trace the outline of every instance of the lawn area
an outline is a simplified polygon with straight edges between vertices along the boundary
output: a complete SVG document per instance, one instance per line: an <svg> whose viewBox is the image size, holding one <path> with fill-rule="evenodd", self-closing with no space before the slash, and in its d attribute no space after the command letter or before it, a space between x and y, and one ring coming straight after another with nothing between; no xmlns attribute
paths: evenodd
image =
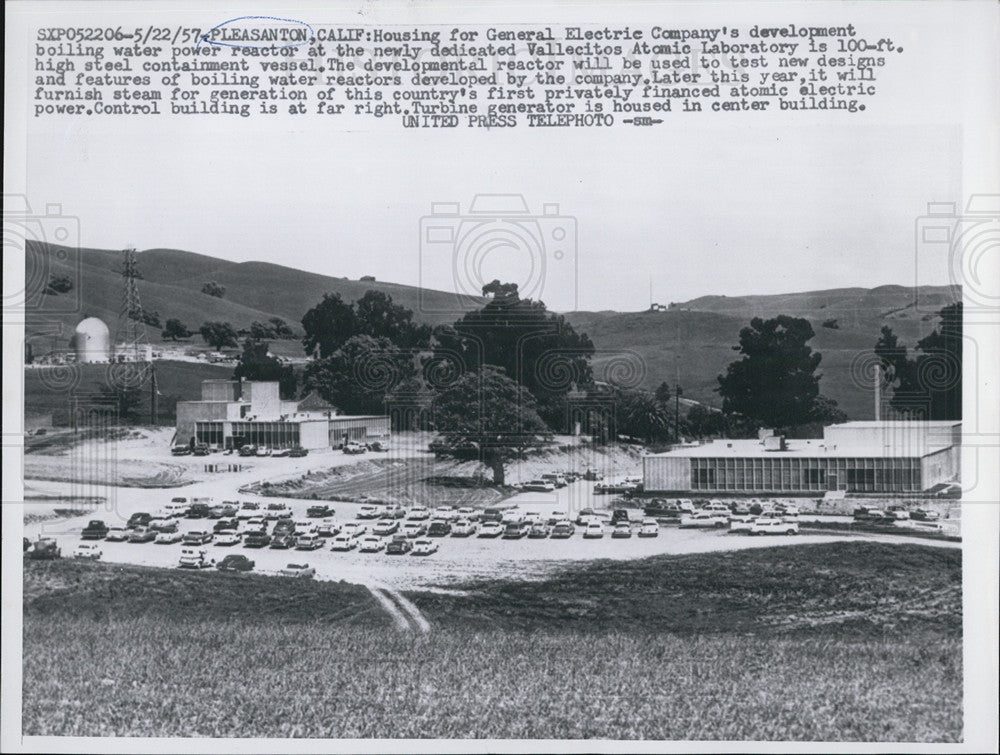
<svg viewBox="0 0 1000 755"><path fill-rule="evenodd" d="M542 583L473 583L468 594L411 593L433 627L428 635L397 632L365 588L347 584L95 564L25 562L23 733L55 735L693 739L832 741L960 741L962 729L961 559L957 550L851 542L583 565Z"/></svg>

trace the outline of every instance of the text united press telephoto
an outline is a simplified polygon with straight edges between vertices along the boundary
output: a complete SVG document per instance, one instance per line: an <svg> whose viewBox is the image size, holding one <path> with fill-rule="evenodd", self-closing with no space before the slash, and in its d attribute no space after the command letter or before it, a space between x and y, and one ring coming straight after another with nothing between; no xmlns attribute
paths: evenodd
<svg viewBox="0 0 1000 755"><path fill-rule="evenodd" d="M8 5L4 236L4 625L3 738L5 751L136 751L167 737L195 750L356 751L670 750L992 751L996 719L996 598L1000 342L1000 184L989 167L998 147L997 5L980 1L576 5L283 3L240 7L19 1Z"/></svg>

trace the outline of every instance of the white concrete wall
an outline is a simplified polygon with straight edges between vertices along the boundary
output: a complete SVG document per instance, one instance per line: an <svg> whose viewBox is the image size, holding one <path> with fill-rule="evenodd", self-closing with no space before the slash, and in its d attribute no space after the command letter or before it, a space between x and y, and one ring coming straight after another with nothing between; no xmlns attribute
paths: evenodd
<svg viewBox="0 0 1000 755"><path fill-rule="evenodd" d="M304 421L299 424L300 434L300 443L303 448L312 450L329 448L329 441L328 426L326 420L317 420L315 421Z"/></svg>
<svg viewBox="0 0 1000 755"><path fill-rule="evenodd" d="M682 457L651 456L643 458L644 488L646 492L655 491L689 490L691 486L690 460Z"/></svg>

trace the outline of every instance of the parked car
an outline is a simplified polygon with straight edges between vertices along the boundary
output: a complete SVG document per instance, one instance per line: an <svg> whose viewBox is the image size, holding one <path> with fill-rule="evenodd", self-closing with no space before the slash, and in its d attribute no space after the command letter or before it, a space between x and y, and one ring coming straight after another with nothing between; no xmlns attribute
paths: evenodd
<svg viewBox="0 0 1000 755"><path fill-rule="evenodd" d="M154 542L157 544L175 544L183 541L183 536L178 530L167 532L161 532L156 535Z"/></svg>
<svg viewBox="0 0 1000 755"><path fill-rule="evenodd" d="M530 523L527 537L530 539L543 539L549 537L550 533L550 528L548 524L540 521L538 522Z"/></svg>
<svg viewBox="0 0 1000 755"><path fill-rule="evenodd" d="M360 522L349 522L344 525L343 526L341 534L351 538L357 538L367 533L367 525Z"/></svg>
<svg viewBox="0 0 1000 755"><path fill-rule="evenodd" d="M898 520L907 520L911 518L910 513L906 506L896 504L894 505L890 505L886 511L886 518Z"/></svg>
<svg viewBox="0 0 1000 755"><path fill-rule="evenodd" d="M110 527L105 538L107 542L123 542L128 540L130 533L130 531L123 527Z"/></svg>
<svg viewBox="0 0 1000 755"><path fill-rule="evenodd" d="M240 508L239 502L235 501L223 501L221 505L222 513L222 518L237 518Z"/></svg>
<svg viewBox="0 0 1000 755"><path fill-rule="evenodd" d="M496 538L503 534L504 530L504 526L495 521L487 521L482 524L477 535L480 538Z"/></svg>
<svg viewBox="0 0 1000 755"><path fill-rule="evenodd" d="M372 531L374 535L381 536L383 537L392 535L397 533L399 529L399 522L394 519L380 519L375 524Z"/></svg>
<svg viewBox="0 0 1000 755"><path fill-rule="evenodd" d="M760 517L750 514L740 515L734 514L730 516L729 528L730 532L749 532L754 521L755 521Z"/></svg>
<svg viewBox="0 0 1000 755"><path fill-rule="evenodd" d="M203 545L213 541L214 537L213 533L206 531L196 530L198 531L190 531L185 534L182 542L186 545Z"/></svg>
<svg viewBox="0 0 1000 755"><path fill-rule="evenodd" d="M233 546L241 544L243 538L241 534L232 530L226 530L220 533L219 533L214 542L215 546Z"/></svg>
<svg viewBox="0 0 1000 755"><path fill-rule="evenodd" d="M565 476L561 473L549 473L541 475L540 479L545 482L552 484L556 488L562 488L567 486L567 481Z"/></svg>
<svg viewBox="0 0 1000 755"><path fill-rule="evenodd" d="M386 553L390 555L404 555L408 553L412 550L412 543L404 536L399 535L394 537L386 546Z"/></svg>
<svg viewBox="0 0 1000 755"><path fill-rule="evenodd" d="M137 512L132 514L126 524L126 528L147 527L149 524L152 518L151 514L144 512Z"/></svg>
<svg viewBox="0 0 1000 755"><path fill-rule="evenodd" d="M186 497L175 497L167 504L164 507L165 512L176 518L186 517L190 505Z"/></svg>
<svg viewBox="0 0 1000 755"><path fill-rule="evenodd" d="M439 547L436 542L428 539L417 539L414 543L412 551L412 555L417 556L427 556L437 552Z"/></svg>
<svg viewBox="0 0 1000 755"><path fill-rule="evenodd" d="M324 541L316 535L310 534L297 536L294 546L296 550L315 550L323 547Z"/></svg>
<svg viewBox="0 0 1000 755"><path fill-rule="evenodd" d="M101 520L91 520L83 530L81 536L83 540L102 540L108 535L109 527Z"/></svg>
<svg viewBox="0 0 1000 755"><path fill-rule="evenodd" d="M317 525L317 532L320 536L331 537L340 533L341 527L334 518L326 518Z"/></svg>
<svg viewBox="0 0 1000 755"><path fill-rule="evenodd" d="M207 518L211 510L211 506L207 503L201 502L195 502L189 506L186 514L186 518L195 519Z"/></svg>
<svg viewBox="0 0 1000 755"><path fill-rule="evenodd" d="M238 519L234 518L229 519L221 519L216 522L213 527L213 533L219 533L225 531L234 531L238 530L239 524Z"/></svg>
<svg viewBox="0 0 1000 755"><path fill-rule="evenodd" d="M281 448L273 450L272 455L274 457L282 458L290 456L290 448Z"/></svg>
<svg viewBox="0 0 1000 755"><path fill-rule="evenodd" d="M451 537L467 537L475 534L476 530L476 526L473 522L466 519L460 519L455 522L451 529Z"/></svg>
<svg viewBox="0 0 1000 755"><path fill-rule="evenodd" d="M289 451L289 457L299 458L304 457L308 455L308 450L300 446L294 446Z"/></svg>
<svg viewBox="0 0 1000 755"><path fill-rule="evenodd" d="M590 539L603 538L605 532L605 528L603 523L599 521L589 521L586 525L583 531L583 538Z"/></svg>
<svg viewBox="0 0 1000 755"><path fill-rule="evenodd" d="M263 548L269 546L273 538L265 532L257 531L246 534L243 543L244 547L251 548Z"/></svg>
<svg viewBox="0 0 1000 755"><path fill-rule="evenodd" d="M316 570L307 563L290 563L278 572L280 576L298 578L311 579L315 578Z"/></svg>
<svg viewBox="0 0 1000 755"><path fill-rule="evenodd" d="M240 520L246 520L251 519L256 516L256 512L259 511L259 504L255 502L245 501L241 503L237 516Z"/></svg>
<svg viewBox="0 0 1000 755"><path fill-rule="evenodd" d="M209 568L215 564L214 560L209 558L206 550L197 548L184 547L181 551L181 555L179 559L179 568L192 568L196 569Z"/></svg>
<svg viewBox="0 0 1000 755"><path fill-rule="evenodd" d="M243 457L248 457L255 456L257 452L257 447L252 444L247 444L240 447L238 451L238 454Z"/></svg>
<svg viewBox="0 0 1000 755"><path fill-rule="evenodd" d="M283 518L276 521L272 533L273 536L286 535L294 535L296 532L296 524L291 518Z"/></svg>
<svg viewBox="0 0 1000 755"><path fill-rule="evenodd" d="M790 522L780 518L774 517L770 518L758 518L750 525L749 535L774 534L783 534L790 535L798 533L799 529L798 523L794 521Z"/></svg>
<svg viewBox="0 0 1000 755"><path fill-rule="evenodd" d="M376 519L380 517L381 513L380 507L376 505L367 504L360 507L357 514L357 518L367 520Z"/></svg>
<svg viewBox="0 0 1000 755"><path fill-rule="evenodd" d="M526 522L520 521L506 523L503 532L502 539L519 539L524 537L528 534L529 526Z"/></svg>
<svg viewBox="0 0 1000 755"><path fill-rule="evenodd" d="M374 440L365 444L367 449L376 452L387 452L389 449L389 445L387 442L379 440Z"/></svg>
<svg viewBox="0 0 1000 755"><path fill-rule="evenodd" d="M918 521L938 521L940 518L940 514L938 511L929 509L918 508L911 513L911 519Z"/></svg>
<svg viewBox="0 0 1000 755"><path fill-rule="evenodd" d="M131 534L129 535L128 542L133 543L146 543L155 541L156 535L157 534L154 530L144 527L140 527L132 530Z"/></svg>
<svg viewBox="0 0 1000 755"><path fill-rule="evenodd" d="M554 483L541 479L534 479L520 485L520 490L527 492L554 492L556 488Z"/></svg>
<svg viewBox="0 0 1000 755"><path fill-rule="evenodd" d="M265 517L260 515L255 515L246 520L246 525L247 530L253 529L265 531L267 530L267 521Z"/></svg>
<svg viewBox="0 0 1000 755"><path fill-rule="evenodd" d="M452 506L439 506L434 511L432 516L435 519L447 522L453 522L459 518L458 510Z"/></svg>
<svg viewBox="0 0 1000 755"><path fill-rule="evenodd" d="M335 512L327 505L314 505L307 508L306 516L310 518L324 518L333 516Z"/></svg>
<svg viewBox="0 0 1000 755"><path fill-rule="evenodd" d="M355 548L357 544L357 538L354 537L348 534L342 534L335 537L334 538L331 545L331 551L349 551Z"/></svg>
<svg viewBox="0 0 1000 755"><path fill-rule="evenodd" d="M638 533L637 533L639 537L656 537L659 535L660 525L654 518L646 518L642 520Z"/></svg>
<svg viewBox="0 0 1000 755"><path fill-rule="evenodd" d="M256 451L254 455L258 457L265 457L272 456L273 452L271 448L265 445L260 445L262 446L257 447Z"/></svg>
<svg viewBox="0 0 1000 755"><path fill-rule="evenodd" d="M552 510L545 520L548 525L552 526L559 522L564 521L568 519L568 514L566 511Z"/></svg>
<svg viewBox="0 0 1000 755"><path fill-rule="evenodd" d="M623 522L628 523L630 519L628 510L619 508L613 511L611 519L611 525L614 526Z"/></svg>
<svg viewBox="0 0 1000 755"><path fill-rule="evenodd" d="M215 505L217 506L212 506L209 510L207 517L211 519L218 519L223 518L226 514L226 509L221 505Z"/></svg>
<svg viewBox="0 0 1000 755"><path fill-rule="evenodd" d="M171 448L171 454L174 456L183 456L190 455L192 452L190 446L186 445L176 445Z"/></svg>
<svg viewBox="0 0 1000 755"><path fill-rule="evenodd" d="M575 532L575 526L570 520L563 520L553 525L550 537L553 539L567 539L572 537Z"/></svg>
<svg viewBox="0 0 1000 755"><path fill-rule="evenodd" d="M595 511L591 508L582 508L577 514L575 522L578 526L586 526L587 522L590 521L590 517L595 516Z"/></svg>
<svg viewBox="0 0 1000 755"><path fill-rule="evenodd" d="M422 536L427 533L427 528L421 521L409 521L403 524L402 533L403 534L410 538L414 538Z"/></svg>
<svg viewBox="0 0 1000 755"><path fill-rule="evenodd" d="M73 554L74 558L93 560L100 560L103 555L103 550L97 543L85 543L81 542L75 547Z"/></svg>
<svg viewBox="0 0 1000 755"><path fill-rule="evenodd" d="M354 442L349 442L343 446L343 452L346 454L364 454L367 450L364 445Z"/></svg>
<svg viewBox="0 0 1000 755"><path fill-rule="evenodd" d="M620 522L614 526L611 533L611 538L616 539L631 538L633 533L632 532L631 525L626 522Z"/></svg>
<svg viewBox="0 0 1000 755"><path fill-rule="evenodd" d="M500 521L501 524L505 525L513 523L519 523L524 521L525 516L524 512L516 508L511 508L504 512Z"/></svg>
<svg viewBox="0 0 1000 755"><path fill-rule="evenodd" d="M179 526L176 520L172 518L168 518L154 517L149 524L149 528L157 532L178 532Z"/></svg>
<svg viewBox="0 0 1000 755"><path fill-rule="evenodd" d="M728 526L730 514L721 512L699 511L691 514L685 514L680 517L679 528L723 528Z"/></svg>
<svg viewBox="0 0 1000 755"><path fill-rule="evenodd" d="M243 555L237 554L229 554L218 563L216 567L219 571L229 571L248 572L254 570L255 562Z"/></svg>
<svg viewBox="0 0 1000 755"><path fill-rule="evenodd" d="M296 541L296 536L292 533L284 532L286 533L274 534L269 545L269 548L274 549L291 549L295 547Z"/></svg>
<svg viewBox="0 0 1000 755"><path fill-rule="evenodd" d="M383 519L394 519L399 520L405 518L406 514L406 508L399 504L385 504L381 507L379 516Z"/></svg>
<svg viewBox="0 0 1000 755"><path fill-rule="evenodd" d="M427 535L431 537L443 537L449 535L452 530L452 526L449 521L435 520L429 524L427 531Z"/></svg>
<svg viewBox="0 0 1000 755"><path fill-rule="evenodd" d="M427 507L421 506L417 506L410 508L405 518L410 521L421 521L429 519L431 515L430 511Z"/></svg>
<svg viewBox="0 0 1000 755"><path fill-rule="evenodd" d="M471 507L462 507L457 510L457 520L465 520L469 522L478 522L482 513L478 510Z"/></svg>
<svg viewBox="0 0 1000 755"><path fill-rule="evenodd" d="M480 517L480 522L484 523L492 521L500 523L502 521L503 513L500 508L485 508Z"/></svg>
<svg viewBox="0 0 1000 755"><path fill-rule="evenodd" d="M318 535L318 528L315 523L307 520L296 520L294 523L294 531L296 535Z"/></svg>
<svg viewBox="0 0 1000 755"><path fill-rule="evenodd" d="M359 551L368 553L381 551L385 546L385 542L383 538L372 535L362 538L358 547Z"/></svg>

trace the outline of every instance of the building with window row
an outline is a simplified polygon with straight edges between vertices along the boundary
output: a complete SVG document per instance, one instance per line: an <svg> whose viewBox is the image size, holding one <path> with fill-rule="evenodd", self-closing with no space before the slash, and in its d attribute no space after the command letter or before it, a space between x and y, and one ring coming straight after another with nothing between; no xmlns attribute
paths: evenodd
<svg viewBox="0 0 1000 755"><path fill-rule="evenodd" d="M757 440L718 440L698 445L685 446L644 458L644 487L647 492L697 492L820 493L828 491L905 493L925 491L939 484L959 481L960 470L961 423L956 421L880 421L842 423L825 428L823 439L791 440L763 431Z"/></svg>
<svg viewBox="0 0 1000 755"><path fill-rule="evenodd" d="M249 444L277 449L299 446L307 449L338 448L349 442L388 441L390 436L389 416L385 415L342 415L333 407L312 395L296 402L280 400L278 382L222 380L207 380L202 382L202 399L177 402L175 444L204 443L221 448L237 448Z"/></svg>

